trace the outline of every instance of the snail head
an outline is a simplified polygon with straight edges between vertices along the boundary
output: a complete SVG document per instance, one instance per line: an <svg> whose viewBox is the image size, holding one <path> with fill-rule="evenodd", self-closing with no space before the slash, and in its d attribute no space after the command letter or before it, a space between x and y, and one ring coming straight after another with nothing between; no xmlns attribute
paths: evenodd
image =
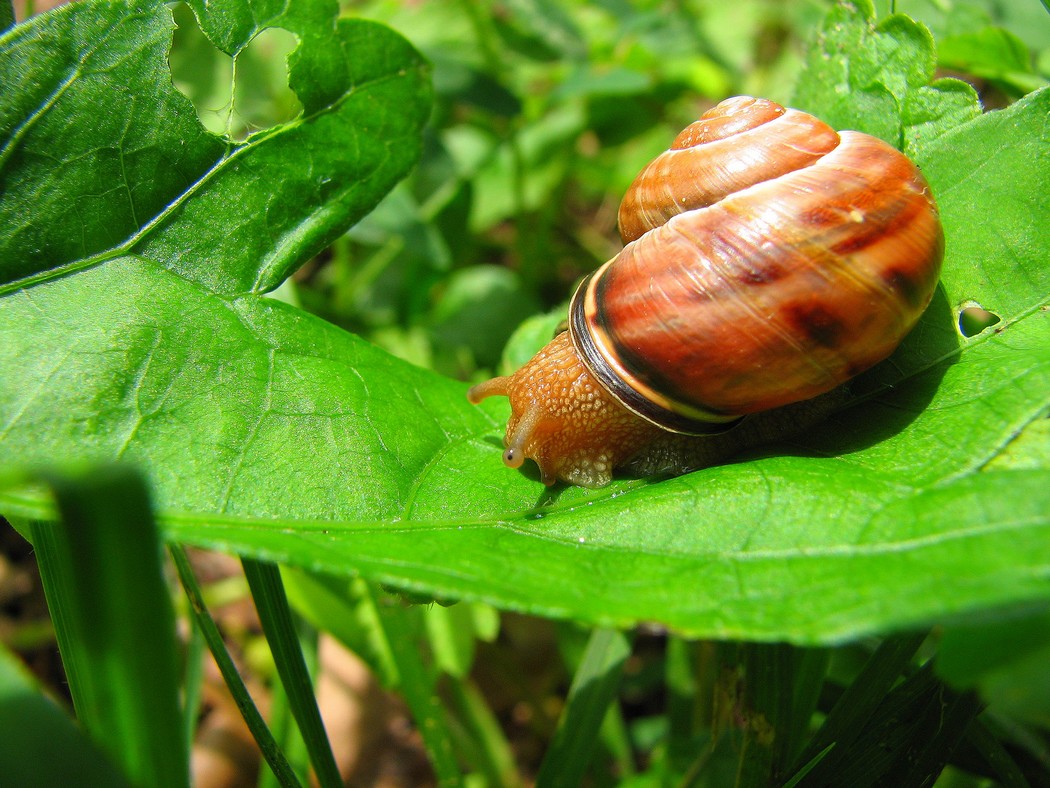
<svg viewBox="0 0 1050 788"><path fill-rule="evenodd" d="M504 441L503 461L509 467L519 469L527 458L536 461L543 484L552 485L558 480L585 487L599 487L611 482L613 468L621 466L650 442L661 430L627 410L598 383L580 359L567 331L558 335L529 362L512 375L494 378L470 388L467 398L475 404L490 396L508 396L512 411Z"/></svg>

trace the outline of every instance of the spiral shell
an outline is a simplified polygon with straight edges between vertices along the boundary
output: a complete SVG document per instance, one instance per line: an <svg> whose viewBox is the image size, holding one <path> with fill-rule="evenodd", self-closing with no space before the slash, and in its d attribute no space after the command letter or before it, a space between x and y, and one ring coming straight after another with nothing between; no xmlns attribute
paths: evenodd
<svg viewBox="0 0 1050 788"><path fill-rule="evenodd" d="M626 239L643 233L580 287L569 310L573 339L592 374L630 409L666 429L705 433L706 425L809 398L833 388L889 355L918 319L931 297L938 278L942 239L937 213L924 178L909 160L882 140L856 132L837 133L813 116L753 98L723 101L713 119L696 122L639 176L624 199L620 215Z"/></svg>
<svg viewBox="0 0 1050 788"><path fill-rule="evenodd" d="M570 304L569 327L572 347L590 376L622 407L660 429L696 435L718 431L743 416L809 399L828 391L887 357L916 323L936 290L944 241L935 204L922 174L905 156L881 140L856 131L837 132L813 116L760 99L738 97L724 101L682 132L670 148L639 175L622 202L619 221L626 248L582 283ZM565 412L565 402L533 406L522 393L518 412ZM496 384L474 391L472 399L505 392ZM525 455L545 454L535 446Z"/></svg>

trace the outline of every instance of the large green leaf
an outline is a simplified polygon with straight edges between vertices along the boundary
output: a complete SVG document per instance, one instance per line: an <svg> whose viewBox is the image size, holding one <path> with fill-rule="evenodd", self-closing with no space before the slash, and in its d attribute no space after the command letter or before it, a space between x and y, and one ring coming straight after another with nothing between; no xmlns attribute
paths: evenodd
<svg viewBox="0 0 1050 788"><path fill-rule="evenodd" d="M997 462L1047 411L1050 388L1050 329L1044 313L1050 291L1049 91L1035 93L1008 109L981 116L972 91L956 81L929 84L934 61L929 34L901 16L875 26L867 10L836 10L821 31L800 90L800 103L842 125L870 129L905 147L926 171L942 210L948 247L941 288L924 320L895 357L857 383L864 400L800 439L739 461L668 480L625 480L601 491L543 488L532 473L509 472L498 460L506 403L469 407L461 385L403 363L320 320L260 295L365 209L407 166L422 109L419 63L397 38L369 24L340 21L339 40L354 48L352 59L301 20L276 20L321 50L293 79L305 116L226 150L198 130L181 136L165 131L192 112L175 94L130 117L154 130L139 134L169 153L191 145L180 181L141 180L118 168L93 181L38 163L45 145L69 169L103 146L99 137L67 155L63 137L36 138L40 128L90 128L87 100L69 103L89 69L80 61L65 61L38 43L75 13L116 21L112 7L82 4L9 32L0 42L0 77L26 46L70 85L30 112L5 92L5 178L20 178L0 199L5 229L25 216L3 202L55 189L54 206L78 205L111 183L115 213L141 190L143 208L131 212L122 234L59 207L25 219L20 251L3 253L7 284L0 287L0 442L6 462L30 464L71 457L135 461L149 475L168 538L370 578L443 597L481 599L502 607L619 626L654 620L689 634L824 642L1050 595L1050 468ZM967 339L957 331L958 311L976 301L1002 318L994 329ZM255 29L230 15L201 25L233 52ZM104 69L93 75L92 102L122 107L135 100ZM44 500L25 490L0 497L6 511L45 515ZM167 12L139 9L136 19L164 29ZM126 55L153 64L164 43ZM347 62L363 74L339 72Z"/></svg>

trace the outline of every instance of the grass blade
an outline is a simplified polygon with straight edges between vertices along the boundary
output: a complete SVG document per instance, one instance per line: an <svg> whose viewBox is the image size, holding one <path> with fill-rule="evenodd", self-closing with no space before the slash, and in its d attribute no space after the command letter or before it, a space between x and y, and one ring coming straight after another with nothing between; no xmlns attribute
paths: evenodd
<svg viewBox="0 0 1050 788"><path fill-rule="evenodd" d="M187 749L191 750L200 713L204 678L204 651L206 644L199 628L191 625L185 649L183 690L184 706L184 733Z"/></svg>
<svg viewBox="0 0 1050 788"><path fill-rule="evenodd" d="M956 693L941 685L941 695L929 710L928 723L924 728L933 735L917 737L915 750L907 753L897 769L888 775L888 783L899 785L932 785L943 770L973 721L983 708L975 692Z"/></svg>
<svg viewBox="0 0 1050 788"><path fill-rule="evenodd" d="M794 649L795 659L793 670L794 677L793 681L794 689L790 719L786 721L783 731L786 738L783 749L784 760L781 765L787 766L797 757L810 731L810 724L818 705L820 694L826 678L830 659L830 650L818 648Z"/></svg>
<svg viewBox="0 0 1050 788"><path fill-rule="evenodd" d="M888 637L874 652L851 685L842 695L828 714L823 724L796 759L792 771L797 772L801 766L809 763L832 744L836 745L836 751L842 752L855 737L859 735L865 723L883 700L926 637L925 632Z"/></svg>
<svg viewBox="0 0 1050 788"><path fill-rule="evenodd" d="M277 566L273 564L243 557L242 564L257 609L264 633L270 648L293 715L297 722L319 782L322 788L339 788L342 783L318 708L311 680Z"/></svg>
<svg viewBox="0 0 1050 788"><path fill-rule="evenodd" d="M579 784L592 758L602 722L619 689L623 665L630 653L631 641L623 632L611 629L596 629L592 633L570 689L566 704L554 736L537 777L537 784L547 786L573 786Z"/></svg>
<svg viewBox="0 0 1050 788"><path fill-rule="evenodd" d="M811 652L785 644L742 644L743 653L746 723L737 779L737 786L764 786L781 779L783 769L798 736L798 725L807 723L814 710L826 663Z"/></svg>
<svg viewBox="0 0 1050 788"><path fill-rule="evenodd" d="M351 580L293 570L285 575L289 595L299 612L317 627L329 633L365 661L386 688L400 690L419 729L432 766L440 784L460 785L461 773L453 751L453 733L444 709L434 694L436 670L429 669L420 655L419 639L423 634L424 609L420 606L406 609L397 599L360 580ZM465 749L475 750L473 741ZM486 746L483 739L476 745Z"/></svg>
<svg viewBox="0 0 1050 788"><path fill-rule="evenodd" d="M61 524L34 523L32 533L44 586L78 719L133 783L143 786L185 786L189 779L188 754L179 697L179 676L174 614L162 569L161 546L145 485L135 471L119 466L109 466L74 475L45 474L45 479L53 490Z"/></svg>
<svg viewBox="0 0 1050 788"><path fill-rule="evenodd" d="M870 715L860 722L857 730L849 732L798 784L804 786L821 786L831 783L857 787L889 785L900 786L930 785L942 769L936 763L946 757L962 735L975 710L963 703L935 677L931 662L927 662L887 693ZM916 765L921 775L912 770Z"/></svg>
<svg viewBox="0 0 1050 788"><path fill-rule="evenodd" d="M474 745L474 761L491 784L511 788L520 784L511 747L494 715L478 687L469 678L449 680L448 687L451 698Z"/></svg>
<svg viewBox="0 0 1050 788"><path fill-rule="evenodd" d="M440 786L457 786L462 784L462 778L452 747L452 739L443 707L434 692L434 681L420 655L414 631L406 609L394 598L379 596L373 591L379 622L389 646L400 681L399 688L415 719Z"/></svg>
<svg viewBox="0 0 1050 788"><path fill-rule="evenodd" d="M279 681L271 688L268 720L270 729L283 755L302 784L310 784L310 760L305 744L290 708L287 694ZM279 784L279 778L271 771L261 775L258 788L272 788Z"/></svg>
<svg viewBox="0 0 1050 788"><path fill-rule="evenodd" d="M991 771L991 774L1003 788L1030 788L1031 784L1020 767L999 737L989 727L983 714L968 727L966 734L966 743L970 751L986 764ZM1050 770L1044 769L1042 777L1044 783L1050 784Z"/></svg>
<svg viewBox="0 0 1050 788"><path fill-rule="evenodd" d="M259 712L225 646L221 634L206 608L202 592L182 547L172 544L170 551L177 572L189 601L197 626L209 648L230 693L268 765L281 785L288 787L301 785L294 772Z"/></svg>

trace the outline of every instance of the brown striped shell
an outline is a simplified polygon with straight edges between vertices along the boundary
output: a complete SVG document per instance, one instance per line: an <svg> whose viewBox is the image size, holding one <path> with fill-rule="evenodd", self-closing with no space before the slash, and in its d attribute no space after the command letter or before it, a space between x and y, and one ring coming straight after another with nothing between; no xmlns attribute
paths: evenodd
<svg viewBox="0 0 1050 788"><path fill-rule="evenodd" d="M717 432L743 416L818 397L888 356L915 324L932 297L939 274L944 242L935 204L922 174L906 157L879 139L853 131L837 132L810 115L763 100L741 97L725 100L681 133L672 146L639 175L622 202L619 219L625 249L582 283L570 304L569 329L513 376L491 380L470 390L472 402L497 393L510 396L513 414L507 431L505 461L516 468L526 456L536 460L546 483L559 479L592 487L609 482L612 470L643 455L666 431L696 435Z"/></svg>

